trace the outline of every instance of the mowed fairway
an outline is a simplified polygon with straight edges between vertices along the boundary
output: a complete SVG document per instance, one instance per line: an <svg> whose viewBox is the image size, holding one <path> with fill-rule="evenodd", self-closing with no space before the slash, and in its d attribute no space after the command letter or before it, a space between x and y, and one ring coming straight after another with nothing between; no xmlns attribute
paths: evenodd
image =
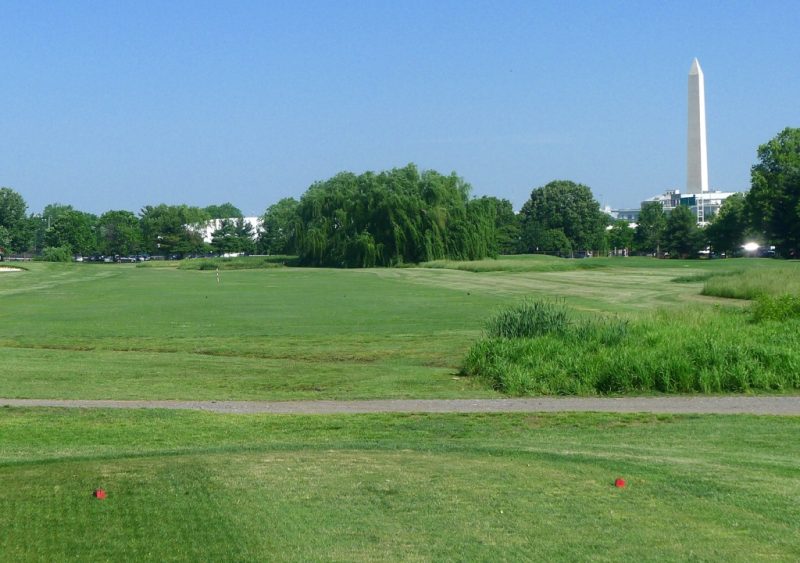
<svg viewBox="0 0 800 563"><path fill-rule="evenodd" d="M30 265L30 271L0 274L0 361L6 374L0 379L0 396L17 398L150 399L291 399L432 398L491 396L495 393L457 375L467 349L480 335L484 321L501 306L530 295L560 296L579 309L626 314L689 302L701 306L721 300L699 296L700 283L678 285L670 280L708 265L696 263L661 263L631 260L615 262L625 267L567 271L475 272L424 268L357 270L293 269L221 271L219 284L215 272L111 265ZM539 264L535 259L515 263Z"/></svg>
<svg viewBox="0 0 800 563"><path fill-rule="evenodd" d="M8 397L249 399L409 397L446 397L469 393L491 395L466 381L453 380L463 353L479 333L484 316L503 300L495 296L411 283L369 271L353 271L283 269L221 272L219 284L215 272L182 271L177 269L92 266L54 267L35 265L30 273L4 274L0 281L2 308L0 315L0 360L8 370L0 383L0 395Z"/></svg>
<svg viewBox="0 0 800 563"><path fill-rule="evenodd" d="M800 419L794 417L567 414L281 416L277 415L218 415L192 412L31 409L2 409L0 432L0 551L3 560L239 560L442 560L643 561L647 560L796 561L800 555L800 471ZM106 500L93 499L90 493L99 486L108 492ZM627 480L624 489L613 486L619 476Z"/></svg>

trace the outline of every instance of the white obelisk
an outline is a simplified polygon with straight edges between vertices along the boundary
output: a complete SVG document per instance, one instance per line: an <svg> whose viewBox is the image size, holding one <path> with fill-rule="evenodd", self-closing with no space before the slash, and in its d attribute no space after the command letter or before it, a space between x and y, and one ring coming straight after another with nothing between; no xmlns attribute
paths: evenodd
<svg viewBox="0 0 800 563"><path fill-rule="evenodd" d="M707 147L706 132L704 82L704 76L696 57L691 66L688 78L688 132L687 155L687 178L686 193L693 194L707 192L709 188L708 181Z"/></svg>

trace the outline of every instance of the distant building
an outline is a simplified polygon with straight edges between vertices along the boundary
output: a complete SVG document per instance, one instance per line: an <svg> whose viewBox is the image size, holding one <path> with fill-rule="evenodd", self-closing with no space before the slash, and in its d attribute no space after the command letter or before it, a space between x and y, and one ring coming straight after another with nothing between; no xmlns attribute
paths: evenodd
<svg viewBox="0 0 800 563"><path fill-rule="evenodd" d="M625 220L631 223L637 222L639 217L640 209L639 207L633 208L625 208L613 209L607 206L604 210L606 214L617 220Z"/></svg>
<svg viewBox="0 0 800 563"><path fill-rule="evenodd" d="M685 206L690 208L697 218L698 225L705 226L719 210L725 200L738 192L708 191L696 193L681 194L680 190L669 190L661 195L649 198L642 203L655 201L661 203L662 207L667 214L679 206Z"/></svg>

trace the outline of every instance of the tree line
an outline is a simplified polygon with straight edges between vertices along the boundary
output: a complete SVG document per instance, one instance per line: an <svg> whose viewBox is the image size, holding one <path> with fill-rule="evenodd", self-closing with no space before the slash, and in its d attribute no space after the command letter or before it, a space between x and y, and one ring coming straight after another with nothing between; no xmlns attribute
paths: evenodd
<svg viewBox="0 0 800 563"><path fill-rule="evenodd" d="M692 257L705 247L717 252L736 252L746 239L775 246L779 255L796 258L800 242L800 129L787 128L758 149L758 163L752 167L751 191L729 197L706 227L698 227L694 213L683 205L666 214L658 202L644 203L635 228L626 221L615 221L602 212L589 187L563 179L535 189L517 214L508 200L488 196L473 198L470 185L454 173L447 176L431 170L419 171L414 164L388 171L357 174L345 172L310 186L300 199L284 198L268 208L262 216L262 227L257 233L231 202L202 208L185 205L148 205L137 214L123 210L112 210L97 216L60 204L47 205L42 213L28 215L23 197L10 188L0 188L0 254L31 253L49 259L69 259L74 255L122 255L147 254L181 257L194 254L230 252L297 255L302 265L348 267L388 266L442 259L471 260L500 254L545 253L567 256L592 252L600 254L616 252ZM211 243L204 242L199 227L218 218Z"/></svg>
<svg viewBox="0 0 800 563"><path fill-rule="evenodd" d="M146 254L182 257L191 254L211 252L256 252L258 242L250 224L244 221L241 211L230 203L202 208L183 205L169 205L145 206L138 215L126 210L112 210L98 216L58 203L47 205L41 214L26 215L26 205L22 196L9 188L0 188L0 253L27 253L53 260L69 260L75 255L88 256L92 255L125 256ZM213 219L223 219L212 235L212 243L206 244L199 229Z"/></svg>

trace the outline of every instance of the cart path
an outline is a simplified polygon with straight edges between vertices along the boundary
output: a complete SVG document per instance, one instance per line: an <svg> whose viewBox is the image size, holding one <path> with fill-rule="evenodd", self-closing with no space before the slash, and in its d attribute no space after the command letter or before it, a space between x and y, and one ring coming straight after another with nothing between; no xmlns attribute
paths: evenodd
<svg viewBox="0 0 800 563"><path fill-rule="evenodd" d="M199 410L220 413L253 414L260 413L285 414L352 414L375 413L488 413L511 412L606 412L629 413L638 412L688 414L747 414L800 416L800 396L674 396L670 397L644 397L598 398L594 397L479 399L406 399L339 401L329 400L307 401L193 401L171 400L67 400L45 399L0 399L0 406L33 407Z"/></svg>

